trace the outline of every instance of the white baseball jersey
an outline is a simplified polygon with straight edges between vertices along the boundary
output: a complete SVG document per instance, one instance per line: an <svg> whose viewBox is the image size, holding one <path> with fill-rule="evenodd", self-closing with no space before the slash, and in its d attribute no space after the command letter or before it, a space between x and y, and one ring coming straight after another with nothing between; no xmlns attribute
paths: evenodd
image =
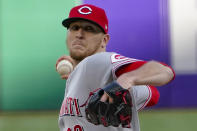
<svg viewBox="0 0 197 131"><path fill-rule="evenodd" d="M68 79L66 84L65 95L60 112L59 117L59 125L60 131L140 131L139 121L138 116L138 110L139 110L146 106L151 97L151 92L148 86L134 86L130 92L131 93L133 105L132 110L132 115L131 128L113 127L112 126L106 127L102 125L95 125L87 121L85 115L85 108L84 104L89 97L89 93L93 91L98 88L103 88L112 81L117 79L115 73L117 69L126 64L135 62L140 60L125 57L115 53L109 52L98 53L93 55L86 58L78 64L70 75Z"/></svg>

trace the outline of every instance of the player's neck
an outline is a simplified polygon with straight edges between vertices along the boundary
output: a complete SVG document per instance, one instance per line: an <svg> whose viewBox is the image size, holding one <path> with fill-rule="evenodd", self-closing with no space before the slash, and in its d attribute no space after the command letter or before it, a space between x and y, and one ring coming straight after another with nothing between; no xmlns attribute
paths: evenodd
<svg viewBox="0 0 197 131"><path fill-rule="evenodd" d="M96 52L92 54L92 55L103 52L106 52L106 50L107 49L103 48L96 51ZM83 60L79 60L73 59L74 61L73 60L74 64L73 66L75 67ZM91 56L91 55L90 54L90 56Z"/></svg>
<svg viewBox="0 0 197 131"><path fill-rule="evenodd" d="M102 52L106 52L106 47L101 47L97 49L94 53L94 54ZM93 54L92 53L92 55L93 55Z"/></svg>
<svg viewBox="0 0 197 131"><path fill-rule="evenodd" d="M82 60L78 61L80 60L74 60L74 69L81 61Z"/></svg>

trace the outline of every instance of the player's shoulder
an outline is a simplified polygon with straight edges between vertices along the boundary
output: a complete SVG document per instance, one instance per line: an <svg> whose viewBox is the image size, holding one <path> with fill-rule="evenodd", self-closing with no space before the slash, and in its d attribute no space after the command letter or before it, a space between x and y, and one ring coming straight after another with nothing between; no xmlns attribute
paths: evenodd
<svg viewBox="0 0 197 131"><path fill-rule="evenodd" d="M111 52L100 52L98 53L97 53L93 55L92 55L88 58L92 58L91 57L93 58L96 57L101 58L105 57L109 57L113 54L115 53Z"/></svg>
<svg viewBox="0 0 197 131"><path fill-rule="evenodd" d="M131 63L130 62L142 61L141 60L129 57L127 57L115 52L99 52L101 53L97 53L86 58L90 61L92 60L96 60L100 61L98 60L104 61L102 60L108 61L113 64L116 63L127 62Z"/></svg>
<svg viewBox="0 0 197 131"><path fill-rule="evenodd" d="M123 63L121 62L126 63L124 62L129 63L140 61L143 61L141 60L129 57L127 57L117 53L113 53L111 56L111 62L114 63Z"/></svg>
<svg viewBox="0 0 197 131"><path fill-rule="evenodd" d="M111 56L113 53L111 52L101 52L97 53L86 58L88 61L97 60L97 61L101 61L106 60L104 61L109 60L110 60Z"/></svg>

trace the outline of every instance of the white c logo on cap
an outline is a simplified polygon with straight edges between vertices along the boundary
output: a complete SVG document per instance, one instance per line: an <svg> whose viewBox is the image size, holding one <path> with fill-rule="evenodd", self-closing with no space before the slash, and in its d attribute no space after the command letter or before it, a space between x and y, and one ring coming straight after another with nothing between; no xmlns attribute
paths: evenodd
<svg viewBox="0 0 197 131"><path fill-rule="evenodd" d="M85 15L92 13L92 9L91 8L87 6L85 6L81 7L79 10L78 8L79 13L83 14L87 14ZM83 12L82 10L84 9L88 9L90 11L87 12Z"/></svg>

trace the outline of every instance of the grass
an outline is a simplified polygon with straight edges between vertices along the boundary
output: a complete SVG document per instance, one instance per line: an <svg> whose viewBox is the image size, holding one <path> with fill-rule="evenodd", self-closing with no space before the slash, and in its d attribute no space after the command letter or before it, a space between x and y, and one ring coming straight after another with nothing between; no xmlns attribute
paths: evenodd
<svg viewBox="0 0 197 131"><path fill-rule="evenodd" d="M182 110L178 109L180 110L153 110L140 112L139 115L140 117L141 131L197 131L197 110Z"/></svg>
<svg viewBox="0 0 197 131"><path fill-rule="evenodd" d="M141 126L141 131L197 131L197 110L147 110L139 113ZM58 124L58 111L41 111L37 112L35 111L33 112L0 112L0 131L53 131L59 131Z"/></svg>
<svg viewBox="0 0 197 131"><path fill-rule="evenodd" d="M50 111L52 112L46 111L47 112L42 111L44 112L6 112L0 113L0 131L57 131L59 130L58 125L58 112L56 111Z"/></svg>

